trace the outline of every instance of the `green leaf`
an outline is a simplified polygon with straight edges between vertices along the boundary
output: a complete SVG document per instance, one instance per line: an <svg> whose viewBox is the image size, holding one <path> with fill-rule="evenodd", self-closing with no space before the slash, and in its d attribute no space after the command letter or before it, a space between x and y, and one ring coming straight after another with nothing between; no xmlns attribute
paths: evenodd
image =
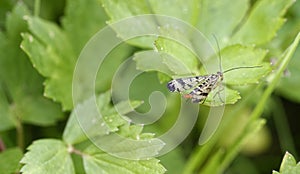
<svg viewBox="0 0 300 174"><path fill-rule="evenodd" d="M73 52L70 44L64 32L54 24L41 19L36 17L28 17L29 28L32 34L27 34L29 33L22 34L23 40L21 47L28 55L33 65L43 76L47 78L45 82L45 90L44 95L51 98L55 101L61 102L64 110L68 110L72 108L72 101L71 90L73 69L75 65L75 56Z"/></svg>
<svg viewBox="0 0 300 174"><path fill-rule="evenodd" d="M5 22L4 22L8 11L10 11L12 9L15 2L11 0L4 0L0 1L0 28L4 28L4 26Z"/></svg>
<svg viewBox="0 0 300 174"><path fill-rule="evenodd" d="M64 130L63 135L63 140L68 144L74 144L87 140L88 138L78 122L75 112L76 111L76 107L73 112L72 112L70 117L69 118Z"/></svg>
<svg viewBox="0 0 300 174"><path fill-rule="evenodd" d="M151 12L146 1L134 0L130 0L126 1L118 0L110 1L112 0L100 0L107 14L110 18L109 24L113 24L110 26L117 32L118 36L124 39L137 34L144 31L153 31L157 28L156 21L150 17L146 17L142 20L135 18L133 16L145 14L151 14ZM126 40L126 42L135 46L146 48L152 48L155 37L145 36L141 36L130 40ZM130 25L126 24L123 26L115 26L114 23L119 22L127 18ZM133 17L132 20L128 17ZM134 28L131 26L135 26Z"/></svg>
<svg viewBox="0 0 300 174"><path fill-rule="evenodd" d="M148 72L151 71L156 71L166 73L164 74L172 75L173 73L167 65L163 63L163 59L160 53L152 51L141 51L135 53L133 59L136 63L136 68L139 70Z"/></svg>
<svg viewBox="0 0 300 174"><path fill-rule="evenodd" d="M52 139L43 139L45 140L40 140L36 141L31 145L28 148L29 151L27 152L21 161L24 165L20 171L24 174L42 174L40 173L48 174L52 173L61 174L73 174L75 173L73 163L67 147L64 143L58 140Z"/></svg>
<svg viewBox="0 0 300 174"><path fill-rule="evenodd" d="M112 1L108 0L100 0L103 5L103 6L110 18L111 18L110 23L124 18L142 14L148 14L151 12L150 11L146 2L147 1L133 0L124 1L120 0L116 0Z"/></svg>
<svg viewBox="0 0 300 174"><path fill-rule="evenodd" d="M0 117L16 121L16 119L32 124L41 125L51 125L63 117L60 107L44 97L42 94L43 88L42 84L44 79L40 76L32 66L26 56L20 48L21 39L20 34L22 32L27 31L27 26L24 18L29 15L27 8L21 3L19 2L7 18L6 25L7 33L0 33L0 69L1 97L0 102L4 104L0 106L1 112L6 111ZM10 127L12 126L6 125Z"/></svg>
<svg viewBox="0 0 300 174"><path fill-rule="evenodd" d="M104 118L97 118L99 113L98 112L97 108L93 108L93 102L94 102L93 98L89 98L91 99L87 100L81 104L77 105L71 114L71 116L68 121L63 134L63 140L67 142L69 144L75 144L84 141L88 138L90 138L94 136L101 135L99 136L109 133L109 128L105 123L103 119ZM108 92L104 94L99 96L98 100L102 101L98 104L103 106L99 106L99 110L103 110L106 109L107 105L108 104L110 100L109 94Z"/></svg>
<svg viewBox="0 0 300 174"><path fill-rule="evenodd" d="M6 96L5 97L5 92L2 87L2 85L0 85L0 123L1 121L0 127L0 131L2 131L10 129L14 127L16 125L14 124L16 121L14 115L10 113L9 103Z"/></svg>
<svg viewBox="0 0 300 174"><path fill-rule="evenodd" d="M230 89L230 88L219 86L221 87L218 87L210 93L205 101L206 102L202 104L204 105L211 106L218 106L226 104L233 104L237 102L241 98L238 91ZM222 89L223 88L225 89Z"/></svg>
<svg viewBox="0 0 300 174"><path fill-rule="evenodd" d="M110 91L107 91L101 94L97 97L97 105L100 111L107 110L109 109L107 108L110 108L111 95Z"/></svg>
<svg viewBox="0 0 300 174"><path fill-rule="evenodd" d="M254 83L258 83L261 78L265 76L269 73L271 69L269 63L263 63L264 58L268 51L262 49L256 48L252 46L245 46L237 44L238 45L233 45L223 48L220 53L221 57L221 61L220 59L215 56L211 57L207 63L205 67L211 67L216 70L214 72L220 71L220 67L215 62L219 59L218 64L220 64L220 60L222 64L222 71L224 74L224 83L228 85L242 85ZM200 72L206 72L203 66ZM232 71L226 72L226 71L231 69L234 68ZM242 68L244 67L252 67L254 68ZM262 66L260 67L253 67L254 66Z"/></svg>
<svg viewBox="0 0 300 174"><path fill-rule="evenodd" d="M275 36L277 32L283 24L285 20L282 16L286 13L287 9L296 1L294 0L275 0L277 1L269 0L261 0L256 2L244 24L242 25L234 35L232 39L232 43L255 44L264 44L271 40Z"/></svg>
<svg viewBox="0 0 300 174"><path fill-rule="evenodd" d="M21 47L29 56L32 63L41 74L46 77L45 86L45 96L51 98L55 101L61 102L64 110L68 110L72 109L72 82L73 72L77 58L82 48L91 36L104 26L105 15L103 14L103 10L97 2L96 0L86 3L83 1L78 0L76 1L69 1L67 5L66 14L62 22L65 30L61 29L55 24L36 17L26 16L31 34L27 33L23 34L23 41ZM84 30L80 29L83 24L86 28ZM78 6L80 6L80 11L78 11ZM79 86L83 84L75 84Z"/></svg>
<svg viewBox="0 0 300 174"><path fill-rule="evenodd" d="M68 0L65 11L65 15L62 21L63 27L76 55L80 55L79 54L86 43L99 29L103 28L106 24L107 17L105 13L103 8L101 8L100 3L96 0L89 0L89 4L84 0ZM84 29L81 27L84 26Z"/></svg>
<svg viewBox="0 0 300 174"><path fill-rule="evenodd" d="M54 125L57 121L61 120L64 116L61 110L61 108L58 104L54 103L48 99L42 97L42 92L40 92L40 96L38 97L33 98L29 97L25 97L17 102L16 101L17 105L16 107L12 107L11 111L16 113L17 116L19 114L18 113L22 112L22 115L24 114L25 115L21 117L23 122L37 125L42 126Z"/></svg>
<svg viewBox="0 0 300 174"><path fill-rule="evenodd" d="M159 81L161 84L165 82L167 82L171 80L170 76L167 75L163 73L159 72L157 74Z"/></svg>
<svg viewBox="0 0 300 174"><path fill-rule="evenodd" d="M154 134L148 133L142 133L143 127L142 125L131 125L128 123L120 127L116 133L107 135L106 136L98 137L94 140L95 144L97 145L107 152L113 155L118 157L132 160L136 160L147 159L154 156L159 154L159 151L163 148L165 144L161 139L153 138Z"/></svg>
<svg viewBox="0 0 300 174"><path fill-rule="evenodd" d="M90 145L84 152L89 155L84 156L83 160L84 164L84 167L87 174L98 173L119 173L130 174L137 173L135 174L142 173L154 173L156 174L165 173L166 169L160 164L159 165L159 160L155 159L141 160L131 160L118 158L110 155L102 151L98 148L93 145Z"/></svg>
<svg viewBox="0 0 300 174"><path fill-rule="evenodd" d="M140 102L132 102L131 107L132 108L124 108L123 102L116 104L119 108L118 113L110 104L110 90L97 98L98 108L93 107L95 100L92 98L77 106L68 122L62 138L69 144L73 144L81 142L88 138L94 143L102 148L107 150L117 155L128 156L134 159L156 155L160 149L165 145L161 140L152 138L154 134L142 133L143 126L139 125L131 125L127 119L119 114L125 114L130 112L134 109L132 107L139 106ZM99 114L98 109L100 110L101 118Z"/></svg>
<svg viewBox="0 0 300 174"><path fill-rule="evenodd" d="M135 125L125 124L125 125L121 127L119 132L122 136L127 137L129 137L133 139L139 139L142 137L138 137L142 134L143 126L144 125ZM148 139L148 137L144 137L146 138L142 138L144 139ZM153 133L152 136L150 138L154 137L153 136Z"/></svg>
<svg viewBox="0 0 300 174"><path fill-rule="evenodd" d="M184 34L180 32L182 31L178 31L170 29L166 29L162 28L162 33L168 33L169 37L176 38L176 40L172 40L164 37L158 37L158 38L155 42L155 46L157 50L161 52L162 60L163 58L163 63L167 65L169 69L175 73L176 74L196 74L198 71L198 60L197 58L190 49L193 48L188 45L182 45L182 43L189 43L189 41L184 41L188 39L184 37L183 38Z"/></svg>
<svg viewBox="0 0 300 174"><path fill-rule="evenodd" d="M300 30L300 25L298 25L300 21L300 15L299 13L300 3L296 1L295 4L294 4L289 8L287 13L288 17L285 24L283 26L278 32L278 35L273 39L271 43L269 43L272 54L273 52L274 57L279 57L282 52L290 43Z"/></svg>
<svg viewBox="0 0 300 174"><path fill-rule="evenodd" d="M121 115L125 115L131 112L136 108L137 108L145 102L136 100L134 101L122 101L116 104L115 104L114 108L117 108L118 113Z"/></svg>
<svg viewBox="0 0 300 174"><path fill-rule="evenodd" d="M300 172L300 165L299 161L296 165L296 161L295 159L290 153L286 152L283 159L280 167L280 171L279 172L273 171L273 174L296 174Z"/></svg>
<svg viewBox="0 0 300 174"><path fill-rule="evenodd" d="M103 118L106 123L109 127L109 130L112 132L119 130L118 126L119 127L121 125L125 124L127 121L126 120L121 118L119 114L113 114L105 116Z"/></svg>
<svg viewBox="0 0 300 174"><path fill-rule="evenodd" d="M218 1L202 0L199 15L198 21L197 28L207 36L209 36L213 34L217 35L217 38L220 39L220 43L225 42L230 38L233 33L235 29L240 23L245 15L249 7L249 0L226 0ZM228 5L233 4L235 5Z"/></svg>
<svg viewBox="0 0 300 174"><path fill-rule="evenodd" d="M112 106L110 102L111 102L111 93L112 92L108 91L107 92L100 95L97 99L97 105L100 111L104 122L108 127L110 132L114 132L120 129L118 127L122 125L127 123L129 120L122 116L121 114L127 114L125 113L130 112L135 109L131 107L130 108L127 104L126 106L128 107L121 106L125 103L123 102L115 104L115 106ZM115 108L115 107L119 109L118 112ZM138 107L139 105L140 104L135 105Z"/></svg>
<svg viewBox="0 0 300 174"><path fill-rule="evenodd" d="M239 68L228 72L224 72L224 78L223 83L230 86L243 85L254 83L258 83L262 77L266 76L270 71L270 64L262 62L267 52L267 51L262 49L258 49L254 47L250 47L239 45L232 45L222 49L221 54L222 72L229 70L233 68ZM227 104L234 104L240 97L238 92L230 89L226 87L224 91L217 87L216 89L211 92L203 105L216 106L220 105L225 102ZM215 73L220 71L219 66L215 62L220 59L213 56L205 63L205 67L210 67L215 69ZM256 66L258 65L263 67L243 68L244 67L249 67ZM206 72L203 66L200 70L200 72ZM225 91L226 96L223 95ZM219 65L221 63L218 61Z"/></svg>
<svg viewBox="0 0 300 174"><path fill-rule="evenodd" d="M121 65L128 57L132 56L133 48L133 47L125 43L123 43L115 47L114 47L112 51L107 55L101 64L97 73L95 88L96 88L96 93L101 93L106 91L110 89L112 84L113 78L115 75L118 69Z"/></svg>
<svg viewBox="0 0 300 174"><path fill-rule="evenodd" d="M21 159L23 155L21 150L18 148L10 148L12 149L8 149L0 153L0 173L2 174L6 174L17 173L18 170L20 166L19 167L19 162Z"/></svg>
<svg viewBox="0 0 300 174"><path fill-rule="evenodd" d="M235 70L230 71L224 74L224 82L229 85L243 85L253 83L258 83L261 78L267 75L271 71L269 63L263 63L263 60L267 53L267 51L265 50L249 46L236 45L232 45L225 48L221 51L222 60L222 68L223 72L232 68L240 68ZM243 67L247 67L256 66L258 65L262 65L262 67L250 68L242 68Z"/></svg>
<svg viewBox="0 0 300 174"><path fill-rule="evenodd" d="M93 107L93 103L94 101L92 97L76 107L71 114L71 116L68 121L65 129L63 135L63 139L69 144L75 144L84 141L88 138L93 138L93 137L106 135L110 132L114 132L119 130L119 126L123 125L128 122L124 117L119 115L126 114L132 111L142 103L139 101L135 101L131 102L131 108L127 107L128 102L123 102L117 103L115 107L118 108L118 113L110 104L111 95L110 91L106 91L108 92L102 94L97 97L97 103L98 109ZM98 118L99 114L98 110L101 111L101 118ZM84 130L81 129L84 128Z"/></svg>
<svg viewBox="0 0 300 174"><path fill-rule="evenodd" d="M199 5L198 1L192 0L166 0L162 1L150 0L148 1L151 6L151 8L155 14L165 15L175 17L190 23L193 24L196 22L199 9ZM172 8L169 7L173 6L172 7Z"/></svg>

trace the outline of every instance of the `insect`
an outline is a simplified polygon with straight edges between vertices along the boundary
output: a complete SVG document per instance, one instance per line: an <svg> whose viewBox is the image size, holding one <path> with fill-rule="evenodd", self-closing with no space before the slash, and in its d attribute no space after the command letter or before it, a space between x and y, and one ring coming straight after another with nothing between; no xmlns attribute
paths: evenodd
<svg viewBox="0 0 300 174"><path fill-rule="evenodd" d="M219 82L223 80L223 73L219 72L215 74L207 75L183 78L175 79L169 82L168 82L167 86L170 92L179 92L181 93L188 90L192 89L193 90L188 93L183 95L184 98L192 99L190 100L194 103L204 103L205 100L210 92L217 87Z"/></svg>
<svg viewBox="0 0 300 174"><path fill-rule="evenodd" d="M251 66L247 67L238 67L229 69L223 72L219 71L216 73L208 75L190 77L174 79L167 83L167 88L168 88L170 92L176 92L183 93L183 92L191 90L191 91L186 94L183 95L184 98L190 99L194 103L204 103L206 98L207 98L208 94L222 83L223 79L223 74L230 71L237 69L246 68L250 68L263 67L261 66Z"/></svg>
<svg viewBox="0 0 300 174"><path fill-rule="evenodd" d="M220 69L221 70L216 73L207 75L190 77L174 79L168 82L167 84L167 88L168 88L170 92L177 92L182 93L184 98L190 99L194 103L200 103L200 104L204 103L210 92L220 85L222 83L223 79L223 74L233 70L245 68L252 68L263 67L261 66L251 66L237 67L229 69L223 72L222 73L221 63L221 59L220 50L219 52L220 65ZM219 93L222 89L221 88L218 92L219 95ZM219 46L217 42L218 47L219 49ZM221 97L220 100L222 100Z"/></svg>

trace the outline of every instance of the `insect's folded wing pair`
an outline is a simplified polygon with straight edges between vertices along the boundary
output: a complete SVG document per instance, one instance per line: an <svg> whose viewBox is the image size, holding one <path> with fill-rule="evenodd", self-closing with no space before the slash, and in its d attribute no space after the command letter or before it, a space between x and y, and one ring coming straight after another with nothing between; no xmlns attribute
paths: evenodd
<svg viewBox="0 0 300 174"><path fill-rule="evenodd" d="M175 79L169 82L168 82L167 86L170 92L178 92L182 93L188 91L189 91L188 94L183 95L184 99L185 98L191 99L193 103L201 103L205 100L207 96L210 91L206 91L210 89L208 89L203 86L203 84L208 77L208 75L204 75L206 76L200 76L181 78Z"/></svg>

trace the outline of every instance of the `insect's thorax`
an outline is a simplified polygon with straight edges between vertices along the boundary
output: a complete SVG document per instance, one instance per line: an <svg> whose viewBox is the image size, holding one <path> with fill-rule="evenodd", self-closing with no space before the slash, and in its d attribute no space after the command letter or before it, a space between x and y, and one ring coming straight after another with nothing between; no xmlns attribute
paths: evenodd
<svg viewBox="0 0 300 174"><path fill-rule="evenodd" d="M208 87L212 88L213 90L217 85L217 84L223 80L223 73L221 72L216 72L218 73L209 75L205 81L205 85Z"/></svg>

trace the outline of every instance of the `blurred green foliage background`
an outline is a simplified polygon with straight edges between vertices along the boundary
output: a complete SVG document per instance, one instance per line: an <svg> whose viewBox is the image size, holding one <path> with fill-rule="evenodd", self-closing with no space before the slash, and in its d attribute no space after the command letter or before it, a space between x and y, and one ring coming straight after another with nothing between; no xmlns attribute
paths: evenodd
<svg viewBox="0 0 300 174"><path fill-rule="evenodd" d="M206 0L146 1L131 0L127 1L109 0L76 0L72 1L56 0L49 1L27 0L20 1L14 0L0 0L0 7L0 158L0 173L15 173L23 167L24 173L33 173L34 165L30 167L34 158L24 158L27 148L36 140L47 138L63 139L58 143L49 141L45 143L38 144L43 147L52 143L56 145L58 149L64 147L64 143L75 145L62 138L67 129L66 125L74 108L71 98L71 89L72 73L76 60L87 41L100 29L125 17L151 13L168 15L182 19L209 36L213 33L217 35L222 49L233 43L245 45L249 48L254 45L260 49L269 50L263 61L269 63L272 70L261 82L259 87L233 87L241 92L242 99L236 104L227 106L222 121L220 131L216 133L216 137L202 147L198 145L198 139L204 125L209 107L201 106L198 120L192 132L183 143L170 153L148 163L151 173L172 173L225 173L229 174L242 173L246 174L269 173L273 170L279 171L280 163L286 151L290 152L299 162L300 136L300 113L300 46L295 47L295 51L272 94L262 106L260 102L265 90L272 81L274 73L282 64L282 60L287 60L285 51L291 45L300 29L300 1L273 0L213 1ZM136 109L141 112L147 112L151 107L147 101L152 91L158 90L165 94L168 102L166 111L159 121L152 125L145 126L144 131L159 135L170 129L176 120L180 106L180 95L170 95L165 87L166 81L171 78L155 72L145 72L136 78L131 85L130 92L130 99L146 102ZM97 94L103 93L110 89L113 76L119 65L130 56L137 56L136 52L152 49L154 44L150 48L146 45L129 42L120 45L109 54L97 76L96 89ZM68 173L96 173L102 169L100 165L87 168L72 150L72 161ZM249 124L249 117L257 107L262 107L262 114L257 114L257 126L249 131L254 133L247 133L240 135ZM44 36L42 31L53 31L63 36L53 42ZM96 151L92 147L85 149L89 143L85 142L75 147L91 155ZM24 16L32 16L41 18L31 23L24 20ZM125 161L118 161L118 165L123 167L127 165L132 166ZM156 46L165 47L163 40L158 40ZM109 166L105 171L113 173L113 167ZM135 173L142 173L144 170L136 169ZM36 42L30 43L31 36ZM18 163L23 157L23 164ZM39 25L45 27L40 30ZM296 172L300 172L299 166ZM117 160L111 157L112 161Z"/></svg>

